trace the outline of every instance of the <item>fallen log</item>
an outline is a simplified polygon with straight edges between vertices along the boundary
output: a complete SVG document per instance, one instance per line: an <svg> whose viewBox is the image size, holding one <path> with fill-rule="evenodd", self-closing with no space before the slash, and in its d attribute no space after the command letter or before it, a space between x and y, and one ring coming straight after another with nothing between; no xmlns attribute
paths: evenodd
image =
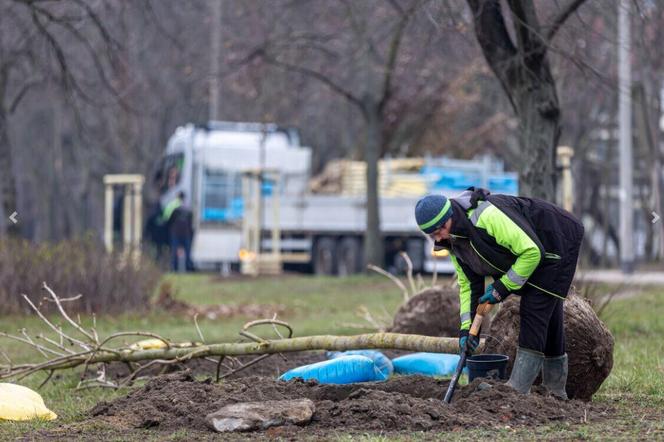
<svg viewBox="0 0 664 442"><path fill-rule="evenodd" d="M289 324L276 318L251 321L245 324L239 334L250 342L228 343L207 343L194 315L194 322L201 342L174 343L163 337L149 331L120 331L103 338L99 336L95 328L85 329L80 321L74 321L67 313L60 298L44 283L43 287L57 307L61 317L68 326L68 331L56 325L44 315L37 306L25 294L23 297L36 314L55 334L55 340L42 334L31 336L24 329L21 336L0 332L0 336L15 340L39 352L46 360L42 362L15 365L9 356L2 353L8 364L0 365L0 379L21 378L39 372L48 372L47 383L55 371L83 366L83 375L77 388L88 388L92 386L117 387L130 384L137 378L138 374L155 365L166 366L183 362L196 358L204 358L217 363L217 380L223 378L220 371L224 359L242 355L259 355L254 360L231 369L227 375L247 367L273 354L317 350L340 351L364 349L389 349L421 352L458 353L458 339L394 333L378 333L349 336L322 335L293 338L293 329ZM120 362L127 365L131 373L120 384L107 379L105 367L110 362ZM267 339L256 335L249 330L260 325L270 325L280 339ZM147 337L152 338L127 346L111 346L111 342L128 337ZM83 379L88 367L97 366L98 378L91 380ZM279 331L278 327L287 331L286 337Z"/></svg>
<svg viewBox="0 0 664 442"><path fill-rule="evenodd" d="M155 360L180 362L195 358L218 356L256 355L316 350L341 351L361 349L390 349L423 352L454 353L458 352L458 339L391 333L375 333L351 336L341 336L325 335L269 340L260 342L207 344L193 343L185 345L170 346L166 348L145 350L128 348L88 350L75 354L58 357L39 364L30 364L18 366L0 366L0 379L44 371L67 369L83 365L114 362L142 362Z"/></svg>

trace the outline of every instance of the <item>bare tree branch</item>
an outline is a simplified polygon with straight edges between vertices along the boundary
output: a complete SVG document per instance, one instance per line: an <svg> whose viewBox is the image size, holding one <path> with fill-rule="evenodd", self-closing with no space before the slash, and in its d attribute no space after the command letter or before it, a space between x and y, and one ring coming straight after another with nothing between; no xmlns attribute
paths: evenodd
<svg viewBox="0 0 664 442"><path fill-rule="evenodd" d="M316 70L307 67L301 66L278 60L277 58L270 55L261 48L254 53L269 63L287 70L301 74L312 78L322 83L335 93L342 96L361 109L363 109L363 104L361 99L348 90L344 88L335 82L328 76Z"/></svg>
<svg viewBox="0 0 664 442"><path fill-rule="evenodd" d="M553 20L547 33L546 37L547 41L551 41L555 36L558 31L569 17L587 0L571 0L559 13Z"/></svg>
<svg viewBox="0 0 664 442"><path fill-rule="evenodd" d="M418 8L423 2L418 0L406 11L401 14L401 18L397 25L396 30L390 44L387 62L385 68L385 74L381 97L377 107L381 112L392 95L392 84L394 71L403 37L404 32L411 18Z"/></svg>

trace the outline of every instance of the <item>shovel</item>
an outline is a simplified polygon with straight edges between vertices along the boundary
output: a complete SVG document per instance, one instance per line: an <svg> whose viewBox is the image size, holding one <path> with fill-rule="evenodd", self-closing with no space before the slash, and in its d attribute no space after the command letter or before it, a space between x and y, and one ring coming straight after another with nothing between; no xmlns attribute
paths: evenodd
<svg viewBox="0 0 664 442"><path fill-rule="evenodd" d="M451 380L444 398L444 402L448 404L450 403L460 376L465 364L467 356L467 350L468 340L467 340L461 352L460 359L454 374ZM480 327L485 315L489 313L493 305L487 302L478 306L476 313L469 332L469 335L476 337L479 335Z"/></svg>

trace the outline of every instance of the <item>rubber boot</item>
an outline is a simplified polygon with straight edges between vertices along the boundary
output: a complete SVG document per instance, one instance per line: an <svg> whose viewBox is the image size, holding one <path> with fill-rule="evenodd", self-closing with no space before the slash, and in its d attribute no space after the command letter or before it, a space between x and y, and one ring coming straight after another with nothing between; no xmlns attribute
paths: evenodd
<svg viewBox="0 0 664 442"><path fill-rule="evenodd" d="M545 357L542 368L542 385L548 389L553 395L561 399L566 400L568 399L565 388L568 374L568 354L563 354L565 355L554 357Z"/></svg>
<svg viewBox="0 0 664 442"><path fill-rule="evenodd" d="M519 346L510 378L506 384L520 393L524 394L528 394L533 383L541 371L544 358L543 353L520 347Z"/></svg>

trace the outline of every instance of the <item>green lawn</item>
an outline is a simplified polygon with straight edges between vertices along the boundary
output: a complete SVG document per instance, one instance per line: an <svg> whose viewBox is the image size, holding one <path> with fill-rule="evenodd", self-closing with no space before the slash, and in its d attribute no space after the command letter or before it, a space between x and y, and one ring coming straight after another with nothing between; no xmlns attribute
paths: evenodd
<svg viewBox="0 0 664 442"><path fill-rule="evenodd" d="M472 431L451 435L456 439L498 438L509 439L516 437L603 439L608 436L628 439L645 436L664 437L663 409L664 395L664 296L661 289L647 289L636 297L614 301L604 311L603 318L615 336L616 346L613 372L594 399L599 404L616 407L619 412L611 422L586 425L555 425L525 430L506 429L498 432ZM278 278L236 279L222 281L211 275L169 275L164 278L175 286L177 299L198 305L231 304L283 304L287 310L279 317L294 326L296 335L327 334L353 334L372 330L371 326L357 314L358 308L364 305L375 317L383 317L394 312L403 299L401 293L392 282L380 276L359 276L348 278L322 278L307 276L286 276ZM78 380L76 373L63 374L40 390L47 405L61 417L56 422L0 423L0 439L11 440L31 429L46 428L80 420L85 412L100 400L126 394L126 390L115 391L104 389L72 391ZM199 340L193 322L189 319L168 313L154 311L147 314L129 314L111 318L102 317L97 319L97 330L101 336L116 331L142 330L154 332L175 341ZM207 341L234 340L243 323L253 318L240 318L209 320L202 318L199 322ZM16 334L16 329L25 328L33 335L44 330L44 324L34 317L1 317L0 330ZM39 354L25 349L21 344L0 338L0 348L18 363L39 360ZM45 377L39 374L19 382L35 389ZM411 435L416 439L427 440L431 434ZM381 436L369 435L359 439L381 440ZM344 435L339 433L338 438L349 439ZM89 319L81 318L89 325Z"/></svg>
<svg viewBox="0 0 664 442"><path fill-rule="evenodd" d="M623 395L644 395L661 402L664 397L664 289L650 289L638 297L616 301L610 304L602 315L614 336L616 341L614 356L614 367L610 376L599 391L603 397L611 397Z"/></svg>

